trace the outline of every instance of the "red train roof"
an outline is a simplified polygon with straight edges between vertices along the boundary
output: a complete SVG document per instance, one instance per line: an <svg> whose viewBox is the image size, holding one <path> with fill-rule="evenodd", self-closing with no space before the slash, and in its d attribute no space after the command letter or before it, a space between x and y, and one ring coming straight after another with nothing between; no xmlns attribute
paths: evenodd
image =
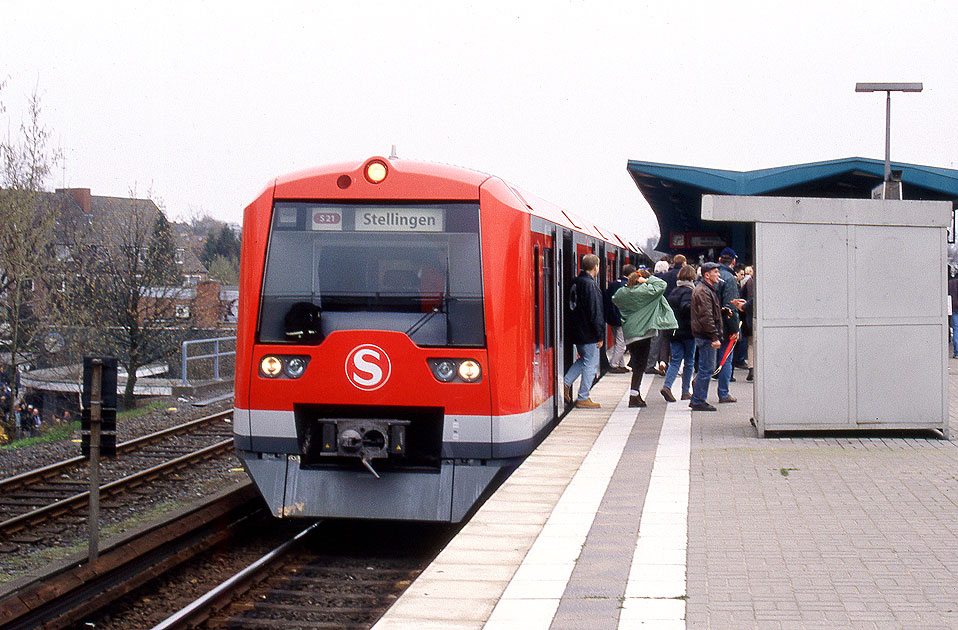
<svg viewBox="0 0 958 630"><path fill-rule="evenodd" d="M451 165L375 156L366 160L324 165L280 176L275 181L274 197L282 199L309 198L318 187L328 189L340 182L345 183L344 176L348 178L346 186L338 185L342 197L355 199L388 197L399 198L408 195L410 190L429 190L429 194L448 200L458 199L469 200L478 199L479 188L493 176L478 171ZM584 233L617 246L629 242L610 231L597 227L593 222L505 182L516 196L519 208L534 215L572 230ZM371 162L381 162L388 170L381 184L373 184L365 177L365 169ZM423 186L423 177L427 180Z"/></svg>

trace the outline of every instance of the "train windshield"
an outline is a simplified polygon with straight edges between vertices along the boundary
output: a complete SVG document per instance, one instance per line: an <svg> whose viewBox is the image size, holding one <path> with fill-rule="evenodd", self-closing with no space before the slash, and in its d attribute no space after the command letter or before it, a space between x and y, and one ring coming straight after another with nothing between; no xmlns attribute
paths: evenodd
<svg viewBox="0 0 958 630"><path fill-rule="evenodd" d="M260 311L259 340L265 343L319 343L326 335L338 330L389 330L407 333L416 344L427 346L485 346L479 239L479 212L477 203L427 203L401 204L276 202L274 208Z"/></svg>

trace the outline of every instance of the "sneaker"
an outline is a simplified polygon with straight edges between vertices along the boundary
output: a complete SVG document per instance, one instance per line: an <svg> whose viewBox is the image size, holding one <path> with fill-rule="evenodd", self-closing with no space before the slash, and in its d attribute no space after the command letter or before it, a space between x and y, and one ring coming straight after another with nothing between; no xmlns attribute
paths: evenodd
<svg viewBox="0 0 958 630"><path fill-rule="evenodd" d="M564 394L564 399L566 403L572 403L571 390L570 386L564 384L563 386Z"/></svg>
<svg viewBox="0 0 958 630"><path fill-rule="evenodd" d="M746 381L751 382L754 380L753 368L749 368L748 373L746 379Z"/></svg>
<svg viewBox="0 0 958 630"><path fill-rule="evenodd" d="M623 367L611 367L608 371L609 373L618 374L622 374L630 372L627 368Z"/></svg>
<svg viewBox="0 0 958 630"><path fill-rule="evenodd" d="M663 386L660 391L661 394L667 402L672 403L676 402L676 399L669 388Z"/></svg>
<svg viewBox="0 0 958 630"><path fill-rule="evenodd" d="M717 411L716 407L708 403L703 403L701 404L691 404L689 405L692 411Z"/></svg>
<svg viewBox="0 0 958 630"><path fill-rule="evenodd" d="M644 371L644 374L653 375L659 374L659 373L655 367L650 367Z"/></svg>
<svg viewBox="0 0 958 630"><path fill-rule="evenodd" d="M629 403L630 408L642 407L646 407L648 405L640 396L630 396Z"/></svg>
<svg viewBox="0 0 958 630"><path fill-rule="evenodd" d="M667 372L667 365L663 362L660 361L657 365L656 368L656 373L660 375L665 376Z"/></svg>
<svg viewBox="0 0 958 630"><path fill-rule="evenodd" d="M683 393L681 396L681 400L690 400L691 398L691 394L689 393Z"/></svg>
<svg viewBox="0 0 958 630"><path fill-rule="evenodd" d="M576 408L592 409L596 409L601 407L601 405L591 400L591 397L583 400L577 400L575 404Z"/></svg>
<svg viewBox="0 0 958 630"><path fill-rule="evenodd" d="M719 398L719 403L733 403L737 402L737 399L729 395L724 397Z"/></svg>

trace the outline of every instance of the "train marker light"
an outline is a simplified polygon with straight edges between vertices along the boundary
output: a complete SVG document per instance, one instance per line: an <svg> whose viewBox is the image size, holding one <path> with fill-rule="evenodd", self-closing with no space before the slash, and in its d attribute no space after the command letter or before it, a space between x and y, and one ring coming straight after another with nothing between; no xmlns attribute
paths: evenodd
<svg viewBox="0 0 958 630"><path fill-rule="evenodd" d="M302 357L294 357L289 359L288 359L284 367L285 374L290 378L295 379L300 377L304 373L307 363Z"/></svg>
<svg viewBox="0 0 958 630"><path fill-rule="evenodd" d="M456 366L453 361L445 360L435 365L435 373L438 379L445 382L452 380L456 374Z"/></svg>
<svg viewBox="0 0 958 630"><path fill-rule="evenodd" d="M477 380L481 373L480 367L478 363L472 360L466 360L461 363L458 371L461 378L467 382L471 382Z"/></svg>
<svg viewBox="0 0 958 630"><path fill-rule="evenodd" d="M365 170L365 177L370 183L377 184L381 183L386 178L388 171L386 164L378 159L367 163Z"/></svg>
<svg viewBox="0 0 958 630"><path fill-rule="evenodd" d="M276 356L267 356L262 359L260 366L261 372L268 377L275 377L279 375L283 368L282 362Z"/></svg>

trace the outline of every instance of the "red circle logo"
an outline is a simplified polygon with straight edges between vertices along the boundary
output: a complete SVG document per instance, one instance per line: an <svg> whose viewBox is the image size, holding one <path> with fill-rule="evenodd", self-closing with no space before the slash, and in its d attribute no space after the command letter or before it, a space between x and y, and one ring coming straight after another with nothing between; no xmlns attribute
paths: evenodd
<svg viewBox="0 0 958 630"><path fill-rule="evenodd" d="M388 355L380 347L370 344L363 344L353 349L346 358L345 369L347 377L352 384L361 390L373 391L383 386L390 376L391 370L391 365Z"/></svg>

